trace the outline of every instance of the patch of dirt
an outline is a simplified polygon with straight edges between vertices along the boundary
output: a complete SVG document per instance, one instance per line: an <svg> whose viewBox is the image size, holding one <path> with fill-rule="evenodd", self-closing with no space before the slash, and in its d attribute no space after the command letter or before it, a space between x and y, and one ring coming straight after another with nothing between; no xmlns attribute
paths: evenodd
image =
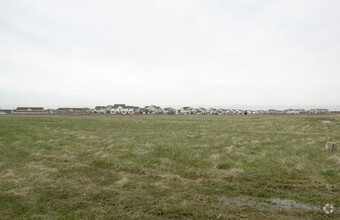
<svg viewBox="0 0 340 220"><path fill-rule="evenodd" d="M256 208L271 210L278 210L283 209L287 210L302 209L313 210L318 211L322 211L322 207L321 207L314 205L302 203L296 201L291 199L271 198L265 200L260 202L253 199L244 200L235 198L231 198L224 196L219 196L218 200L223 202L226 204L235 204L239 206L248 206ZM340 212L340 210L335 210L336 214Z"/></svg>

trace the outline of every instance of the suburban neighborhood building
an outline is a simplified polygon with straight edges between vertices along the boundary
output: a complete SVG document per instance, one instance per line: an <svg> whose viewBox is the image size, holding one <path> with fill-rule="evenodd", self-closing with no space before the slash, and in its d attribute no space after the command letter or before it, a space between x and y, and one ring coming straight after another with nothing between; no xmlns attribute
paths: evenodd
<svg viewBox="0 0 340 220"><path fill-rule="evenodd" d="M14 111L13 109L13 114L44 114L47 112L45 112L43 107L17 107Z"/></svg>
<svg viewBox="0 0 340 220"><path fill-rule="evenodd" d="M300 114L300 111L297 109L287 109L289 110L285 110L283 111L287 114Z"/></svg>
<svg viewBox="0 0 340 220"><path fill-rule="evenodd" d="M57 114L81 114L90 113L90 109L88 108L58 108L56 111Z"/></svg>
<svg viewBox="0 0 340 220"><path fill-rule="evenodd" d="M128 106L124 104L113 104L115 105L100 106L96 106L92 109L88 108L67 108L49 109L45 109L42 107L18 107L15 109L0 109L0 114L68 114L100 114L121 115L144 114L148 114L155 115L159 114L170 115L231 115L240 114L238 115L258 114L285 114L289 115L306 114L325 114L329 113L334 114L340 113L340 111L330 111L327 109L312 109L308 110L302 109L294 109L278 110L274 109L264 110L250 110L215 108L206 108L208 109L202 107L194 108L188 106L177 109L171 107L167 107L163 109L159 106L153 105L146 106L142 108L135 106Z"/></svg>
<svg viewBox="0 0 340 220"><path fill-rule="evenodd" d="M213 108L208 108L207 111L208 114L213 115L217 115L217 109Z"/></svg>
<svg viewBox="0 0 340 220"><path fill-rule="evenodd" d="M200 107L196 109L196 114L201 115L206 115L207 114L207 110L205 108L201 107Z"/></svg>
<svg viewBox="0 0 340 220"><path fill-rule="evenodd" d="M152 105L148 106L145 106L146 111L147 109L147 114L163 114L163 109L158 106Z"/></svg>
<svg viewBox="0 0 340 220"><path fill-rule="evenodd" d="M180 109L179 110L178 114L186 115L190 115L194 113L194 109L191 107L183 107Z"/></svg>
<svg viewBox="0 0 340 220"><path fill-rule="evenodd" d="M147 109L145 108L141 108L139 109L140 113L141 114L147 114Z"/></svg>
<svg viewBox="0 0 340 220"><path fill-rule="evenodd" d="M107 113L107 109L106 108L108 107L104 106L96 106L92 111L93 113L106 114Z"/></svg>
<svg viewBox="0 0 340 220"><path fill-rule="evenodd" d="M111 114L132 114L139 113L139 107L129 106L124 105L126 104L114 104L111 108Z"/></svg>
<svg viewBox="0 0 340 220"><path fill-rule="evenodd" d="M278 110L273 109L269 109L267 112L267 114L278 114L283 113Z"/></svg>
<svg viewBox="0 0 340 220"><path fill-rule="evenodd" d="M164 107L163 114L167 114L172 115L176 114L176 109L169 107L165 108Z"/></svg>
<svg viewBox="0 0 340 220"><path fill-rule="evenodd" d="M330 111L327 109L311 109L310 108L309 113L316 114L320 114L327 113Z"/></svg>
<svg viewBox="0 0 340 220"><path fill-rule="evenodd" d="M13 110L9 109L0 109L0 114L13 114Z"/></svg>

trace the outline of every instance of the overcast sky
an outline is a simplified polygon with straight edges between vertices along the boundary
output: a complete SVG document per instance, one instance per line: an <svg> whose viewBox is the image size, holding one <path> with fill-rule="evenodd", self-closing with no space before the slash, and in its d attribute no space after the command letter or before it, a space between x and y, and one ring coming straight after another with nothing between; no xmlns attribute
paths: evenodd
<svg viewBox="0 0 340 220"><path fill-rule="evenodd" d="M141 106L152 104L163 106L233 106L237 105L252 106L340 106L340 0L224 0L218 1L208 0L154 1L138 0L110 1L60 0L56 1L38 0L23 1L13 0L0 0L0 108L13 108L19 106L70 107L105 105L120 103Z"/></svg>

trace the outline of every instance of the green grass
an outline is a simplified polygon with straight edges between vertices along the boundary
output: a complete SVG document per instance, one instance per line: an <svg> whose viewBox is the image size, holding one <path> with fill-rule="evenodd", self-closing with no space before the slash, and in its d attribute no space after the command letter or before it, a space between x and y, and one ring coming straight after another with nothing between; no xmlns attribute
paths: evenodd
<svg viewBox="0 0 340 220"><path fill-rule="evenodd" d="M263 200L276 197L319 206L329 203L339 208L340 204L340 151L330 152L323 149L327 140L340 142L340 115L329 115L273 116L267 115L251 116L234 115L228 116L57 116L0 116L0 218L45 218L49 217L78 218L116 218L155 219L164 218L197 219L256 218L295 219L305 218L314 219L333 217L339 217L339 213L327 216L320 211L298 209L284 210L273 210L221 202L218 198L224 196L241 200ZM330 120L332 123L321 123L320 120Z"/></svg>

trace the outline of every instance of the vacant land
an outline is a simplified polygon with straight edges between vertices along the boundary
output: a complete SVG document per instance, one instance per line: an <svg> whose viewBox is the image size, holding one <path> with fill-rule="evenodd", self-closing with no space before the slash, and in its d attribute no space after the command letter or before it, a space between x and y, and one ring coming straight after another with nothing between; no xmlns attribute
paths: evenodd
<svg viewBox="0 0 340 220"><path fill-rule="evenodd" d="M192 219L241 218L314 219L339 217L339 212L327 215L319 208L327 203L332 204L339 210L340 200L340 150L331 152L323 149L327 140L340 142L340 115L306 116L161 116L9 116L0 116L0 218L36 218L55 217L78 218L137 218L150 219L169 218ZM289 203L295 202L300 205L285 207L274 202L280 199Z"/></svg>

